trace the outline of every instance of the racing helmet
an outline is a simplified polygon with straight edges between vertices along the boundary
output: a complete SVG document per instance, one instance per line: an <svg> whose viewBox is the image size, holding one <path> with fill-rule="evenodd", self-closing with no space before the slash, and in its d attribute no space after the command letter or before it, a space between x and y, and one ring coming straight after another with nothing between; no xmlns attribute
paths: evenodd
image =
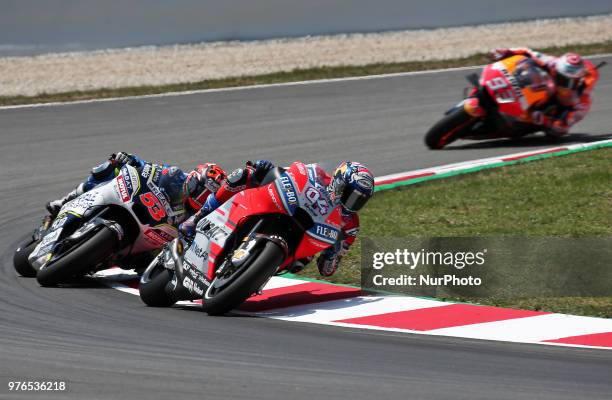
<svg viewBox="0 0 612 400"><path fill-rule="evenodd" d="M185 178L184 172L179 168L175 166L171 166L162 169L158 184L159 188L164 192L173 208L181 205L184 196L183 185Z"/></svg>
<svg viewBox="0 0 612 400"><path fill-rule="evenodd" d="M198 164L187 176L184 183L185 200L184 200L185 206L189 206L192 210L199 210L202 206L210 194L215 192L220 188L221 184L226 177L225 171L216 164L212 163Z"/></svg>
<svg viewBox="0 0 612 400"><path fill-rule="evenodd" d="M332 200L339 201L346 210L352 212L358 212L374 194L374 177L370 170L360 163L349 161L344 161L338 165L332 177L329 189Z"/></svg>
<svg viewBox="0 0 612 400"><path fill-rule="evenodd" d="M587 73L585 64L583 59L580 55L573 53L566 53L554 61L554 76L557 87L562 90L578 90L581 85L582 84Z"/></svg>

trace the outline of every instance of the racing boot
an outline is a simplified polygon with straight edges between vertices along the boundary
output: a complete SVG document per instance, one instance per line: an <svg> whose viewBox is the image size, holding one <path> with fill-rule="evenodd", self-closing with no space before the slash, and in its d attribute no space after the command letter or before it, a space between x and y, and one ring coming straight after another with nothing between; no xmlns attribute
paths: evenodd
<svg viewBox="0 0 612 400"><path fill-rule="evenodd" d="M287 271L294 274L301 272L312 260L314 257L312 256L296 260L288 267Z"/></svg>
<svg viewBox="0 0 612 400"><path fill-rule="evenodd" d="M46 209L53 218L55 218L64 204L74 199L84 193L84 184L82 183L62 198L48 202L46 205Z"/></svg>

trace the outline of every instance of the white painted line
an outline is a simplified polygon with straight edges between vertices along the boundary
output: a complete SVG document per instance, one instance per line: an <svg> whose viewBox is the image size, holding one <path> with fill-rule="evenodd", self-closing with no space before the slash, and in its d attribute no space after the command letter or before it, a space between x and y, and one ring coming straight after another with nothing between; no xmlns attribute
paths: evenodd
<svg viewBox="0 0 612 400"><path fill-rule="evenodd" d="M303 280L286 278L281 276L273 276L266 284L264 287L264 290L268 290L286 287L294 286L308 283L308 281Z"/></svg>
<svg viewBox="0 0 612 400"><path fill-rule="evenodd" d="M350 77L287 82L270 84L263 84L220 88L192 90L176 92L166 92L157 94L117 97L94 99L73 101L40 103L5 106L1 106L0 110L4 110L71 105L109 102L114 101L135 100L166 97L171 97L210 93L219 93L246 90L250 90L309 85L356 81L391 78L418 75L441 73L477 69L483 66L471 66L467 67L461 67L431 70L396 73Z"/></svg>
<svg viewBox="0 0 612 400"><path fill-rule="evenodd" d="M293 322L308 323L366 330L370 330L474 339L571 347L611 349L607 347L547 342L543 341L574 336L612 331L612 319L607 319L558 314L552 314L498 321L425 331L336 322L337 320L362 317L378 314L446 306L454 303L444 302L420 298L395 296L381 297L358 296L353 298L290 307L263 312L250 312L236 311L236 313ZM112 273L105 277L100 277L101 281L112 288L133 295L139 295L138 291L119 282L112 281ZM286 282L293 279L275 277L266 288L295 286L309 282L298 280L293 284ZM200 307L201 304L188 301L182 301L175 304L179 306ZM115 273L115 277L122 276Z"/></svg>
<svg viewBox="0 0 612 400"><path fill-rule="evenodd" d="M506 162L504 159L519 157L534 156L540 154L554 154L549 152L554 149L560 149L560 152L570 150L585 149L599 146L603 144L612 144L612 139L608 139L594 142L574 144L570 145L562 145L541 149L486 158L456 163L434 167L386 175L377 177L374 181L378 184L384 181L417 175L430 173L433 175L470 169L472 168Z"/></svg>
<svg viewBox="0 0 612 400"><path fill-rule="evenodd" d="M267 84L221 88L192 90L176 92L168 92L156 94L106 98L72 101L40 103L5 106L0 106L0 110L7 110L27 108L47 107L109 102L116 101L124 101L145 99L167 97L172 97L208 93L213 93L272 88L307 85L334 83L391 78L462 71L484 68L484 65L437 69L417 71L348 77L323 79ZM587 58L594 59L612 57L611 53L588 56Z"/></svg>
<svg viewBox="0 0 612 400"><path fill-rule="evenodd" d="M130 294L139 296L139 292L138 289L135 289L120 283L121 282L114 282L107 280L103 280L103 283L114 289Z"/></svg>
<svg viewBox="0 0 612 400"><path fill-rule="evenodd" d="M254 314L259 316L290 321L309 322L319 323L336 321L342 319L355 318L379 314L452 305L452 303L412 297L392 296L359 296L345 299L290 307L255 313Z"/></svg>
<svg viewBox="0 0 612 400"><path fill-rule="evenodd" d="M108 269L99 271L94 274L93 277L98 278L104 278L111 279L114 281L120 281L131 280L139 278L139 275L133 270L125 270L118 268L110 268Z"/></svg>
<svg viewBox="0 0 612 400"><path fill-rule="evenodd" d="M612 320L608 319L560 314L547 314L536 316L468 325L433 330L427 331L431 334L479 339L498 340L516 342L538 342L566 337L607 332L612 332Z"/></svg>

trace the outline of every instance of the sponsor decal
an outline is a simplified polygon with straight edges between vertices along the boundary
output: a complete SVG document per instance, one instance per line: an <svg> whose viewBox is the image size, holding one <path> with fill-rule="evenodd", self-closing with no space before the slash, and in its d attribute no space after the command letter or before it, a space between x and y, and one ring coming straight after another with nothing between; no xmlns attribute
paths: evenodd
<svg viewBox="0 0 612 400"><path fill-rule="evenodd" d="M316 181L316 175L315 168L311 166L309 166L308 169L308 178L311 184L314 185L315 185Z"/></svg>
<svg viewBox="0 0 612 400"><path fill-rule="evenodd" d="M297 198L295 189L290 177L286 175L283 175L280 180L281 182L281 186L284 192L287 201L289 205L297 205Z"/></svg>
<svg viewBox="0 0 612 400"><path fill-rule="evenodd" d="M199 244L195 243L193 245L193 253L198 257L204 259L208 258L208 252L203 248L197 245Z"/></svg>
<svg viewBox="0 0 612 400"><path fill-rule="evenodd" d="M141 172L141 176L146 179L150 176L152 168L152 165L150 164L146 164L143 168Z"/></svg>
<svg viewBox="0 0 612 400"><path fill-rule="evenodd" d="M322 236L335 240L338 238L338 231L335 229L327 226L321 225L317 225L316 228L316 234Z"/></svg>
<svg viewBox="0 0 612 400"><path fill-rule="evenodd" d="M318 248L325 249L329 247L329 245L327 244L322 243L319 241L314 239L308 238L308 243L313 246Z"/></svg>
<svg viewBox="0 0 612 400"><path fill-rule="evenodd" d="M197 232L201 233L210 240L216 241L220 241L222 239L227 238L228 234L221 226L208 224L208 225L203 226L201 230L197 230Z"/></svg>
<svg viewBox="0 0 612 400"><path fill-rule="evenodd" d="M333 244L337 241L339 234L339 230L331 226L317 223L317 224L306 232L311 236L321 241L329 244Z"/></svg>
<svg viewBox="0 0 612 400"><path fill-rule="evenodd" d="M160 246L168 242L173 241L174 237L164 231L156 229L147 229L144 234L148 241L152 243Z"/></svg>
<svg viewBox="0 0 612 400"><path fill-rule="evenodd" d="M131 198L129 193L128 190L126 182L123 175L119 175L116 180L117 182L117 186L119 191L119 195L123 203L129 202Z"/></svg>
<svg viewBox="0 0 612 400"><path fill-rule="evenodd" d="M199 295L197 296L202 296L203 294L203 288L191 279L189 277L185 276L183 280L182 284L189 292Z"/></svg>
<svg viewBox="0 0 612 400"><path fill-rule="evenodd" d="M270 197L272 201L279 210L283 210L283 207L279 204L274 192L274 191L272 188L272 186L268 186L268 192Z"/></svg>
<svg viewBox="0 0 612 400"><path fill-rule="evenodd" d="M126 179L126 183L128 187L130 194L134 193L136 190L137 192L140 187L140 178L138 172L138 171L131 167L128 170L128 177L131 179Z"/></svg>
<svg viewBox="0 0 612 400"><path fill-rule="evenodd" d="M154 184L160 183L159 182L161 173L161 169L159 168L153 168L153 172L151 177L148 182L148 183L151 182Z"/></svg>
<svg viewBox="0 0 612 400"><path fill-rule="evenodd" d="M298 200L296 191L290 176L285 173L283 173L280 178L281 179L276 180L275 185L278 193L282 194L281 200L285 209L286 209L288 213L293 214L295 209L298 205Z"/></svg>
<svg viewBox="0 0 612 400"><path fill-rule="evenodd" d="M91 191L82 194L78 197L70 202L68 209L73 211L82 213L92 206L95 202L97 193L95 191Z"/></svg>

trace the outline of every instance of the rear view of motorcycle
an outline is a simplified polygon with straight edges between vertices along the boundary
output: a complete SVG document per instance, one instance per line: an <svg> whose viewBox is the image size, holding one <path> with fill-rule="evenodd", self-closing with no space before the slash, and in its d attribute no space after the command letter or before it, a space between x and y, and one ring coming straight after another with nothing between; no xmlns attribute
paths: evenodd
<svg viewBox="0 0 612 400"><path fill-rule="evenodd" d="M506 137L511 138L520 137L541 130L533 123L531 115L533 110L546 104L554 92L554 84L547 72L540 68L528 57L517 55L486 66L480 77L475 74L466 77L473 86L468 97L447 112L425 135L425 144L431 149L441 149L459 139L481 140Z"/></svg>

